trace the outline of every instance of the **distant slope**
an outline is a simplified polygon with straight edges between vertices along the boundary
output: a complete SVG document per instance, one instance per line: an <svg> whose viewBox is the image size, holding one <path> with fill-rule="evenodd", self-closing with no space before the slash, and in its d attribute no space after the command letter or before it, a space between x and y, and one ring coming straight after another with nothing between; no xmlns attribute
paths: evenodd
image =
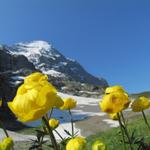
<svg viewBox="0 0 150 150"><path fill-rule="evenodd" d="M130 97L135 98L142 96L144 96L150 98L150 91L146 91L144 92L138 93L130 94Z"/></svg>

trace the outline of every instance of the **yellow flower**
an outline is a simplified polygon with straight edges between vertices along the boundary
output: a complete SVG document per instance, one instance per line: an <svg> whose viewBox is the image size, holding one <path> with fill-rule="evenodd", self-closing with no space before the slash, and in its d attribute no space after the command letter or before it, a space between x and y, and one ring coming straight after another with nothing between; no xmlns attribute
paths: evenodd
<svg viewBox="0 0 150 150"><path fill-rule="evenodd" d="M65 98L67 99L63 99L64 103L64 104L60 109L64 110L68 110L72 109L76 107L76 103L77 103L74 99L70 98Z"/></svg>
<svg viewBox="0 0 150 150"><path fill-rule="evenodd" d="M110 116L109 117L113 120L118 120L118 118L117 113L112 113L108 115Z"/></svg>
<svg viewBox="0 0 150 150"><path fill-rule="evenodd" d="M128 107L128 106L130 102L128 98L128 95L126 93L120 92L112 92L112 93L104 95L102 99L99 103L100 107L102 111L110 114L111 113L117 113Z"/></svg>
<svg viewBox="0 0 150 150"><path fill-rule="evenodd" d="M85 139L86 138L80 137L76 137L70 140L69 141L66 146L66 150L87 150L86 143L87 143Z"/></svg>
<svg viewBox="0 0 150 150"><path fill-rule="evenodd" d="M106 148L105 144L101 141L100 140L96 140L92 145L92 150L105 150Z"/></svg>
<svg viewBox="0 0 150 150"><path fill-rule="evenodd" d="M57 95L57 91L48 81L46 76L40 73L34 73L25 78L24 83L18 88L17 93L15 97L12 102L9 102L8 105L9 107L12 111L17 117L19 121L25 122L34 121L40 118L47 113L47 111L53 107L59 107L63 105L63 102L61 98Z"/></svg>
<svg viewBox="0 0 150 150"><path fill-rule="evenodd" d="M9 137L7 137L3 139L0 143L0 150L11 150L13 147L14 146L13 139Z"/></svg>
<svg viewBox="0 0 150 150"><path fill-rule="evenodd" d="M143 96L144 97L140 97L133 101L133 103L131 105L132 111L137 112L143 111L144 110L150 108L150 100L147 98Z"/></svg>
<svg viewBox="0 0 150 150"><path fill-rule="evenodd" d="M117 86L114 86L106 88L105 93L105 94L109 94L113 92L125 92L122 86L121 86L115 85Z"/></svg>
<svg viewBox="0 0 150 150"><path fill-rule="evenodd" d="M2 105L2 99L0 99L0 108Z"/></svg>
<svg viewBox="0 0 150 150"><path fill-rule="evenodd" d="M30 84L31 82L35 82L36 83L42 81L48 80L48 76L47 75L43 75L43 74L39 72L34 72L36 73L33 73L25 78L24 81L24 83Z"/></svg>
<svg viewBox="0 0 150 150"><path fill-rule="evenodd" d="M49 126L54 129L57 128L59 124L59 120L53 118L49 120Z"/></svg>

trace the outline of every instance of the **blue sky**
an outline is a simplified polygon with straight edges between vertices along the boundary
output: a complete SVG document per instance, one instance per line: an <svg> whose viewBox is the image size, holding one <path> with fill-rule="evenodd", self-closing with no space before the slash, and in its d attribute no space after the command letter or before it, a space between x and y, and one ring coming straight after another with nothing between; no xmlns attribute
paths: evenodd
<svg viewBox="0 0 150 150"><path fill-rule="evenodd" d="M0 0L0 43L7 44L11 44L23 41L42 40L49 41L56 48L66 56L77 60L91 73L97 76L106 78L110 85L121 84L129 92L137 92L150 90L150 68L149 70L150 62L150 0L12 0Z"/></svg>

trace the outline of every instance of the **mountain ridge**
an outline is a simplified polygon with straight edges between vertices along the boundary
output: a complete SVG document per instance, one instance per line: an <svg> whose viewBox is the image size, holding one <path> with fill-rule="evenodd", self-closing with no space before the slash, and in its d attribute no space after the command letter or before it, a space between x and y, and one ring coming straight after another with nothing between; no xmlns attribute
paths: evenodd
<svg viewBox="0 0 150 150"><path fill-rule="evenodd" d="M44 73L49 75L54 76L65 78L65 77L69 79L70 80L74 80L83 83L87 83L96 85L107 86L108 84L102 77L101 79L96 77L95 77L89 73L76 61L72 59L67 58L56 49L50 44L48 42L39 40L39 41L26 42L22 42L14 45L13 46L9 46L8 50L9 50L11 54L16 55L24 55L28 60L34 64L36 69L40 70Z"/></svg>

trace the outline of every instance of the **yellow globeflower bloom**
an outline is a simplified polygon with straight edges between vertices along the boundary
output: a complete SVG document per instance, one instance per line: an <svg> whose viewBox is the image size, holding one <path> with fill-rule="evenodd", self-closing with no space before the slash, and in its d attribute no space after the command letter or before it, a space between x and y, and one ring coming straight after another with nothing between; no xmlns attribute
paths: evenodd
<svg viewBox="0 0 150 150"><path fill-rule="evenodd" d="M57 128L59 124L59 120L53 118L49 120L49 126L54 129Z"/></svg>
<svg viewBox="0 0 150 150"><path fill-rule="evenodd" d="M105 94L109 94L113 92L125 92L122 86L117 85L115 86L114 86L106 88L105 93Z"/></svg>
<svg viewBox="0 0 150 150"><path fill-rule="evenodd" d="M64 103L62 107L59 109L66 110L72 109L76 107L76 103L77 103L74 99L70 98L65 98L67 99L63 99Z"/></svg>
<svg viewBox="0 0 150 150"><path fill-rule="evenodd" d="M128 107L128 106L130 102L128 98L128 95L126 93L120 92L115 92L108 94L103 96L103 97L99 104L102 111L110 114L111 113L117 113Z"/></svg>
<svg viewBox="0 0 150 150"><path fill-rule="evenodd" d="M7 137L3 139L0 143L0 150L12 150L12 149L14 145L13 139L9 137Z"/></svg>
<svg viewBox="0 0 150 150"><path fill-rule="evenodd" d="M105 150L106 148L105 144L100 140L96 140L92 145L92 150Z"/></svg>
<svg viewBox="0 0 150 150"><path fill-rule="evenodd" d="M147 98L143 96L141 97L140 97L133 101L133 103L131 105L132 111L137 112L143 111L144 110L150 108L150 100Z"/></svg>
<svg viewBox="0 0 150 150"><path fill-rule="evenodd" d="M48 80L48 76L47 75L43 75L43 74L39 72L34 72L36 73L33 73L25 78L24 80L24 84L25 83L29 84L28 83L30 84L32 82L36 82L34 83L38 82Z"/></svg>
<svg viewBox="0 0 150 150"><path fill-rule="evenodd" d="M87 143L85 139L86 138L80 137L76 137L70 140L69 141L66 146L66 150L87 150L87 148L86 143Z"/></svg>
<svg viewBox="0 0 150 150"><path fill-rule="evenodd" d="M112 113L108 115L110 116L109 117L113 120L118 120L118 118L117 113Z"/></svg>
<svg viewBox="0 0 150 150"><path fill-rule="evenodd" d="M46 76L40 73L34 73L25 78L24 84L23 84L18 88L17 93L15 97L12 102L8 102L8 106L20 121L25 122L34 121L40 118L47 113L47 111L53 107L57 107L63 105L63 102L61 98L57 95L57 91L48 81Z"/></svg>

